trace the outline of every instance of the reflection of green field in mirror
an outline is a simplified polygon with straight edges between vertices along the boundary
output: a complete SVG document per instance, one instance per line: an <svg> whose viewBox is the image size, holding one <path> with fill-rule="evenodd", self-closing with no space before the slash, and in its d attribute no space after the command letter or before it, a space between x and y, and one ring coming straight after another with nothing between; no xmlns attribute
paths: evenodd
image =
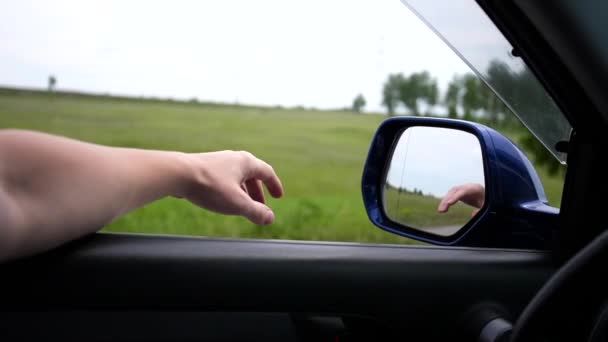
<svg viewBox="0 0 608 342"><path fill-rule="evenodd" d="M447 231L455 231L462 227L471 219L474 208L459 202L450 208L448 212L444 213L439 213L437 209L441 199L434 197L403 190L400 192L398 188L388 186L384 188L384 198L386 211L386 215L393 221L407 225L413 228L418 228L430 231L437 229L436 233L440 235L452 235L443 233Z"/></svg>
<svg viewBox="0 0 608 342"><path fill-rule="evenodd" d="M202 210L182 200L167 198L134 211L113 223L105 230L144 233L200 235L204 236L396 243L409 243L413 241L386 232L373 226L366 215L361 196L361 175L372 137L378 126L386 117L382 115L358 115L343 111L326 111L163 101L158 100L122 99L107 97L54 94L0 88L0 127L32 129L108 145L199 152L225 149L248 150L272 164L284 183L286 196L279 200L270 199L270 205L276 212L276 223L267 227L256 226L239 217L225 216ZM423 214L435 211L436 202L419 198L411 204L413 214L412 223L423 226L434 224L431 217L439 224L453 222L446 216ZM540 169L551 203L558 205L563 179L548 176ZM471 211L464 207L461 216L469 215ZM517 136L519 131L514 131L510 136Z"/></svg>

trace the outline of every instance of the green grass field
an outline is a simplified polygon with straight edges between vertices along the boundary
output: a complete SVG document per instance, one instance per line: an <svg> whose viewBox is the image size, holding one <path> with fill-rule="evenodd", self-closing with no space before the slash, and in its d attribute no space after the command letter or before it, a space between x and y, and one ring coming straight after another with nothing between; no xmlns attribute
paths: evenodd
<svg viewBox="0 0 608 342"><path fill-rule="evenodd" d="M164 199L137 210L111 224L106 230L111 231L232 237L397 243L411 243L411 241L385 232L375 227L369 222L362 203L360 186L361 174L371 139L377 127L385 117L378 115L360 115L344 112L338 112L252 107L225 105L54 94L0 89L0 127L38 130L107 145L194 152L221 150L248 150L273 165L285 185L285 197L279 200L270 199L269 204L275 211L276 219L274 225L262 227L251 224L243 218L213 214L176 199ZM562 179L548 177L541 170L541 175L552 204L558 205L561 194Z"/></svg>
<svg viewBox="0 0 608 342"><path fill-rule="evenodd" d="M438 213L437 209L441 199L431 196L419 195L403 192L399 193L397 188L391 187L385 187L384 199L386 213L388 217L397 222L401 222L416 228L432 231L432 228L451 226L462 227L471 219L474 208L467 205L461 202L457 203L450 208L447 213Z"/></svg>

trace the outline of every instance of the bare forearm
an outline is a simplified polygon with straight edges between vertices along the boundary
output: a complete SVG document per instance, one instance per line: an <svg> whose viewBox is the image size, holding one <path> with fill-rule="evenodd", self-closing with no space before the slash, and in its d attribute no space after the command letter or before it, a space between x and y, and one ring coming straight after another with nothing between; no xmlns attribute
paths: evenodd
<svg viewBox="0 0 608 342"><path fill-rule="evenodd" d="M186 175L189 170L185 155L177 152L152 151L106 147L39 133L14 130L0 131L0 221L0 260L32 253L49 248L99 229L117 217L135 208L169 195L180 195L186 185Z"/></svg>
<svg viewBox="0 0 608 342"><path fill-rule="evenodd" d="M166 196L182 197L200 207L228 215L242 215L255 224L271 224L274 219L274 213L265 203L262 183L266 185L272 197L280 197L284 194L281 182L271 166L247 152L224 151L194 154L106 147L41 133L13 130L0 130L0 261L46 250L99 229L119 216L133 209Z"/></svg>

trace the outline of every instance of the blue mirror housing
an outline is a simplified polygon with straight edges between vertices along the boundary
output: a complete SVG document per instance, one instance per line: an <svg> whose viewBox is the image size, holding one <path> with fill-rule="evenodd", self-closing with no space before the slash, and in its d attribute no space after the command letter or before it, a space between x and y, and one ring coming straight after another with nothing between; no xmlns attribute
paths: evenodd
<svg viewBox="0 0 608 342"><path fill-rule="evenodd" d="M516 145L503 135L488 127L477 123L451 119L419 117L394 117L386 120L380 125L372 141L362 175L362 192L364 204L369 218L373 224L382 229L395 234L432 244L448 246L471 246L501 248L520 248L547 249L552 246L553 235L558 223L559 209L549 206L541 181L532 164L526 156ZM382 198L382 187L394 146L404 130L416 126L447 128L463 131L473 134L480 142L484 167L486 193L484 206L468 223L454 234L449 236L440 236L390 220L386 214Z"/></svg>

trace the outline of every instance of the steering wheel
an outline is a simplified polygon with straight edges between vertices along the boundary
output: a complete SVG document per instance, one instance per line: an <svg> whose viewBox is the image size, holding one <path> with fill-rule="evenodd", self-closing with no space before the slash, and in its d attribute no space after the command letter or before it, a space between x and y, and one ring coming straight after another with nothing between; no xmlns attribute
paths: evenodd
<svg viewBox="0 0 608 342"><path fill-rule="evenodd" d="M540 290L524 310L516 323L511 336L511 341L516 342L549 341L586 341L591 342L608 341L608 289L606 276L608 272L608 230L597 237L580 251L559 269Z"/></svg>

